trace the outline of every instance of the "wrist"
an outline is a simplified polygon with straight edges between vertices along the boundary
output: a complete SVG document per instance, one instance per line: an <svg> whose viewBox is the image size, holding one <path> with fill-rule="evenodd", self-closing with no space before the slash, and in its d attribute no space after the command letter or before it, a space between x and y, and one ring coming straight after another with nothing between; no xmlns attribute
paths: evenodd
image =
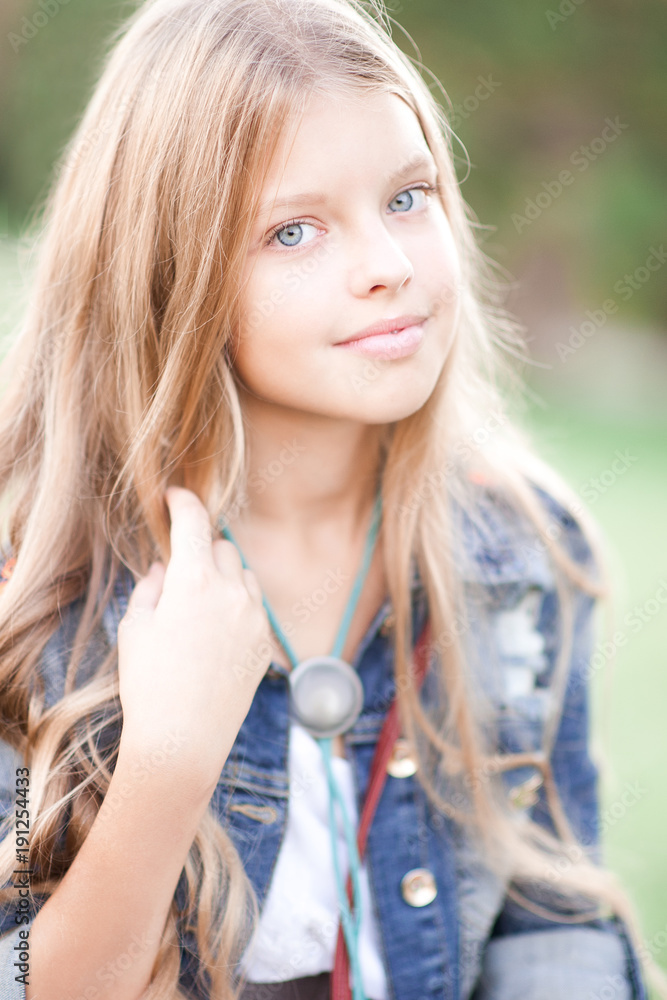
<svg viewBox="0 0 667 1000"><path fill-rule="evenodd" d="M144 729L140 731L123 726L116 768L114 776L122 779L125 785L130 784L147 788L166 785L170 791L194 805L209 801L217 784L221 768L216 770L209 763L207 757L193 739L181 731L153 734Z"/></svg>

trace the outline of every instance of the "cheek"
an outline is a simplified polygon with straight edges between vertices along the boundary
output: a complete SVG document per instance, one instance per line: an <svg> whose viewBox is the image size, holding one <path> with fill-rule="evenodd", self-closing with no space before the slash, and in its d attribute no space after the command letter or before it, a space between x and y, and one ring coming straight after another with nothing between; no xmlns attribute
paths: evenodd
<svg viewBox="0 0 667 1000"><path fill-rule="evenodd" d="M269 346L272 342L272 334L284 327L285 296L278 282L272 281L267 275L261 274L254 277L248 286L242 301L242 319L240 335L240 346L241 350L253 343L266 341Z"/></svg>
<svg viewBox="0 0 667 1000"><path fill-rule="evenodd" d="M325 316L332 314L327 297L331 290L322 279L324 269L316 259L314 266L308 262L315 259L303 257L302 261L257 269L245 286L241 301L241 327L235 336L234 366L249 388L274 393L299 381L304 374L303 366L318 366L319 351L313 349L325 343L328 338ZM306 344L310 351L301 350Z"/></svg>
<svg viewBox="0 0 667 1000"><path fill-rule="evenodd" d="M437 236L423 262L426 278L432 298L434 314L447 313L453 315L457 312L462 288L462 277L460 257L450 228L445 216L438 228Z"/></svg>
<svg viewBox="0 0 667 1000"><path fill-rule="evenodd" d="M308 334L308 340L315 344L324 335L325 318L329 313L327 301L336 295L333 284L327 275L326 261L314 253L297 260L277 263L268 262L254 274L243 295L243 338L264 342L267 349L272 351L295 342L302 343L304 334Z"/></svg>

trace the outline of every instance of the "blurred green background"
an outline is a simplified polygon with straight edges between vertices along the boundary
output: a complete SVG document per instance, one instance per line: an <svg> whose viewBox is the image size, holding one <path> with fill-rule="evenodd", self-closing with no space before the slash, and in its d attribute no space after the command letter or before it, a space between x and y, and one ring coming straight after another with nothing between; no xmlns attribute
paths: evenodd
<svg viewBox="0 0 667 1000"><path fill-rule="evenodd" d="M604 529L614 554L618 591L616 629L623 633L607 702L607 669L596 670L592 682L595 748L606 735L602 788L606 857L635 898L648 948L667 970L667 869L665 848L667 732L663 719L667 700L667 461L667 289L664 245L667 210L665 99L667 91L667 5L661 0L520 0L508 5L489 0L447 3L442 0L404 0L389 6L395 40L408 54L419 57L447 90L463 193L484 228L480 234L486 252L504 267L512 284L507 305L526 326L534 363L526 373L531 392L529 405L517 417L533 431L543 453L572 483ZM28 219L38 211L53 165L87 101L109 33L135 5L104 0L2 0L0 18L0 335L5 338L14 330L28 294L30 267L23 233Z"/></svg>

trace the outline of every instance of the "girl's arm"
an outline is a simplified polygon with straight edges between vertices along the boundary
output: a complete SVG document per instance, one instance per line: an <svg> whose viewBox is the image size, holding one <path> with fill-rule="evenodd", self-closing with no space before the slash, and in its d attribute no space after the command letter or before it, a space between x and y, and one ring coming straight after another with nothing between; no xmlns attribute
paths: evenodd
<svg viewBox="0 0 667 1000"><path fill-rule="evenodd" d="M150 772L149 779L137 784L136 767L150 748L124 743L122 738L117 763L107 794L88 835L60 885L35 917L29 933L30 971L25 1000L67 1000L71 997L93 996L107 1000L138 1000L149 983L163 930L186 856L216 784L204 788L187 769L169 763Z"/></svg>
<svg viewBox="0 0 667 1000"><path fill-rule="evenodd" d="M177 486L166 490L171 518L171 555L167 569L159 562L134 588L118 631L119 695L123 713L123 726L116 765L105 798L84 842L60 884L35 917L29 934L30 974L26 993L16 992L12 981L9 1000L69 1000L73 997L93 997L97 1000L138 1000L149 984L164 926L190 846L271 656L270 630L259 586L252 572L244 568L233 544L221 538L213 541L208 513L194 493ZM0 943L0 971L10 966L16 931Z"/></svg>

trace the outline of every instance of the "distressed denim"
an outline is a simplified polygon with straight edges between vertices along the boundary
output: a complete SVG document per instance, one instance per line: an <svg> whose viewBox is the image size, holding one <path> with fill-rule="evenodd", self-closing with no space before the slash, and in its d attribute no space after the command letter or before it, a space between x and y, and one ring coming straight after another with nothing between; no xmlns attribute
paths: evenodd
<svg viewBox="0 0 667 1000"><path fill-rule="evenodd" d="M391 1000L647 1000L638 959L624 924L615 916L572 925L540 917L508 897L506 881L492 871L458 823L433 809L415 776L388 776L368 838L366 859ZM455 508L460 549L457 557L472 623L463 636L471 672L477 676L499 753L540 749L550 715L552 673L558 648L558 603L551 569L542 545L528 533L521 545L509 530L509 513L486 493L480 500L480 519ZM262 907L285 831L288 795L289 688L286 671L275 662L264 676L220 776L211 805L232 838ZM569 823L595 860L600 861L597 770L590 757L587 671L593 644L593 599L577 590L575 628L565 700L549 759ZM353 664L364 685L363 710L344 740L353 771L360 814L378 736L395 691L389 627L390 604L387 600L375 617L358 648ZM523 814L554 830L536 767L524 766L503 772L499 778L519 821ZM65 609L62 624L46 645L41 662L48 705L62 697L68 650L82 600ZM25 1000L25 988L15 981L14 955L19 933L13 908L0 913L0 1000ZM87 660L89 673L115 639L133 584L129 572L120 576ZM576 523L554 497L535 487L562 541L580 563L590 565L590 552ZM13 837L14 769L22 763L5 743L0 744L0 810ZM430 870L438 892L427 906L409 905L401 891L402 876L417 867ZM195 941L182 934L181 987L199 1000L208 1000L204 991L194 987ZM418 637L427 618L426 593L414 563L411 582L413 637ZM426 675L422 697L426 700L437 697L433 670ZM181 877L176 897L182 899L184 883ZM36 898L33 918L43 901Z"/></svg>

